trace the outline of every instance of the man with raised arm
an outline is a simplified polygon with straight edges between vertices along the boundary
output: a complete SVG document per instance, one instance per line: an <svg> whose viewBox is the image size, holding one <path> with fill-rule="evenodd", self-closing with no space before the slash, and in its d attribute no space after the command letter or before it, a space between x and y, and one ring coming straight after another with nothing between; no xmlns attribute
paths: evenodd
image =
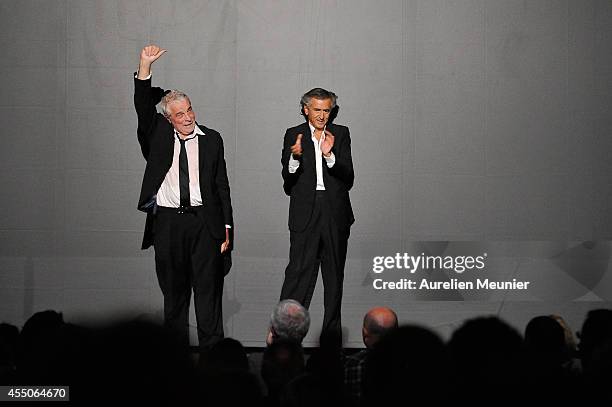
<svg viewBox="0 0 612 407"><path fill-rule="evenodd" d="M324 288L324 315L322 335L334 337L341 341L341 307L344 271L350 227L354 221L349 192L353 185L354 177L349 131L347 127L331 123L331 119L337 110L335 94L322 88L314 88L301 97L302 114L307 121L299 125L286 130L281 159L284 191L290 198L288 227L290 231L290 252L280 299L293 299L308 308L313 294L320 265Z"/></svg>
<svg viewBox="0 0 612 407"><path fill-rule="evenodd" d="M185 344L189 344L188 329L188 310L193 289L199 344L204 351L223 337L222 300L225 256L230 255L230 231L233 224L230 190L225 164L223 141L219 133L198 123L189 96L178 90L165 91L151 85L151 65L167 51L155 45L148 45L141 50L139 68L134 79L135 87L134 102L138 118L137 134L143 156L147 160L138 207L147 214L142 250L154 245L157 278L164 297L164 324L177 332ZM159 102L162 114L155 111Z"/></svg>

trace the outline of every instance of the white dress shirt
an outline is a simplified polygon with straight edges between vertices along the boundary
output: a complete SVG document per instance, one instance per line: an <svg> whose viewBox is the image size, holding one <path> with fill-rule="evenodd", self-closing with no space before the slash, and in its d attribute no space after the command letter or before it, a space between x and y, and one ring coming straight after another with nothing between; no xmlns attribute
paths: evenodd
<svg viewBox="0 0 612 407"><path fill-rule="evenodd" d="M174 148L172 164L165 177L157 193L157 204L166 207L180 207L179 164L180 145L179 134L174 129ZM186 138L185 144L189 173L189 180L190 202L190 206L198 206L203 204L203 199L201 195L199 179L199 156L198 135L204 135L203 131L196 125L194 131L191 135Z"/></svg>
<svg viewBox="0 0 612 407"><path fill-rule="evenodd" d="M328 168L332 168L335 163L335 156L332 151L330 157L323 157L321 149L321 145L325 138L325 128L323 131L319 140L318 141L314 135L315 129L313 125L309 122L309 126L311 134L311 139L313 143L315 152L316 174L317 181L316 190L325 190L324 181L323 182L322 156L325 160ZM295 173L300 165L300 161L293 158L291 153L289 160L288 167L289 173Z"/></svg>
<svg viewBox="0 0 612 407"><path fill-rule="evenodd" d="M172 164L166 175L164 180L161 185L156 196L156 204L160 206L178 208L180 204L179 165L180 145L178 132L174 128L174 135L175 137L173 159ZM198 135L205 135L196 123L196 125L193 133L187 137L185 143L189 172L190 206L198 206L203 204L203 199L201 195L199 180L199 152ZM151 73L142 80L147 80L153 77ZM225 227L230 230L231 225L226 224ZM135 76L138 80L138 72Z"/></svg>

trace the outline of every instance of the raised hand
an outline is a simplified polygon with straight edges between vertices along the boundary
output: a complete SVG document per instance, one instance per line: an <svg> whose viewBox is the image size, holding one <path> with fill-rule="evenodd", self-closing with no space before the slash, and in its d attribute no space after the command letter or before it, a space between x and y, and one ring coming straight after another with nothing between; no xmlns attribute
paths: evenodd
<svg viewBox="0 0 612 407"><path fill-rule="evenodd" d="M295 144L291 147L291 152L294 157L300 157L302 154L302 150L301 141L303 136L302 134L298 134Z"/></svg>
<svg viewBox="0 0 612 407"><path fill-rule="evenodd" d="M333 134L329 131L325 129L325 137L322 143L321 144L321 151L323 155L328 157L331 153L334 143L334 138Z"/></svg>
<svg viewBox="0 0 612 407"><path fill-rule="evenodd" d="M163 49L156 45L147 45L141 50L139 67L138 76L139 79L144 79L149 76L152 63L154 62L164 54L167 50Z"/></svg>

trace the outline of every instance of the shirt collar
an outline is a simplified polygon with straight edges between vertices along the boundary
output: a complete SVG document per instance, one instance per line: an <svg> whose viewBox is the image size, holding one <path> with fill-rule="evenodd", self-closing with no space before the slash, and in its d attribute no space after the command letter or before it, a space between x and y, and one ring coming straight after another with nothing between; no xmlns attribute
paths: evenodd
<svg viewBox="0 0 612 407"><path fill-rule="evenodd" d="M311 134L311 138L314 138L315 127L308 121L308 125L310 129ZM325 126L322 135L321 139L322 141L325 137L325 130L327 130L327 126Z"/></svg>
<svg viewBox="0 0 612 407"><path fill-rule="evenodd" d="M188 141L192 139L195 138L196 135L205 135L205 133L201 130L199 126L196 121L196 125L194 129L194 130L195 131L184 140ZM177 129L173 129L174 131L174 135L179 139L180 139L179 134L176 130Z"/></svg>

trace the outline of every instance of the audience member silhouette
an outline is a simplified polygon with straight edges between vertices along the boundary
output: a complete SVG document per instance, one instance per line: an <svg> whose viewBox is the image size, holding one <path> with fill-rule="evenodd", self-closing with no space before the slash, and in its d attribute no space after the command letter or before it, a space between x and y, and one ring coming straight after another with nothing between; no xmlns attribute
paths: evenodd
<svg viewBox="0 0 612 407"><path fill-rule="evenodd" d="M16 326L0 324L0 378L5 385L69 385L71 400L106 404L121 400L128 403L175 404L273 406L384 405L407 404L432 406L465 403L472 405L517 405L529 402L545 405L572 405L611 404L612 398L608 388L612 378L612 310L601 309L588 312L580 334L579 355L583 371L567 368L573 357L573 333L559 316L537 316L526 325L524 340L516 330L496 317L480 317L466 321L453 333L447 345L432 331L418 326L405 326L395 329L397 318L391 309L375 308L365 316L362 334L366 348L363 360L362 399L350 397L344 385L344 365L347 360L337 338L323 335L305 367L304 352L300 344L308 328L309 318L294 301L277 306L271 322L271 343L264 351L261 373L268 392L264 399L258 379L250 371L246 351L240 342L228 337L219 342L201 359L198 370L189 349L170 331L156 324L139 320L119 321L107 327L86 328L65 322L61 313L50 311L38 312L26 321L20 333Z"/></svg>
<svg viewBox="0 0 612 407"><path fill-rule="evenodd" d="M100 394L96 396L96 400L111 403L119 400L141 404L159 404L182 403L193 400L194 374L188 348L183 343L176 333L159 325L144 321L122 321L96 332L91 350L92 355L91 374L97 379L92 381L93 387L87 390L94 395L97 390Z"/></svg>
<svg viewBox="0 0 612 407"><path fill-rule="evenodd" d="M566 363L570 360L569 348L567 347L564 329L555 319L549 316L539 316L532 319L526 326L524 339L525 361L524 373L532 395L531 400L535 402L548 404L552 402L561 403L574 399L573 378L570 370L565 368ZM551 392L555 388L564 388L565 392Z"/></svg>
<svg viewBox="0 0 612 407"><path fill-rule="evenodd" d="M17 327L13 325L5 323L0 323L0 383L7 385L10 384L15 384L17 356L19 341L19 331Z"/></svg>
<svg viewBox="0 0 612 407"><path fill-rule="evenodd" d="M290 381L285 387L280 396L280 407L317 407L338 406L349 405L344 403L336 404L330 401L329 395L325 391L325 387L320 377L310 373L305 373Z"/></svg>
<svg viewBox="0 0 612 407"><path fill-rule="evenodd" d="M35 313L27 320L22 329L19 338L20 344L18 354L17 370L19 379L27 383L33 383L37 384L50 383L54 379L61 362L58 358L61 344L60 338L61 334L61 329L64 325L63 314L50 310Z"/></svg>
<svg viewBox="0 0 612 407"><path fill-rule="evenodd" d="M313 349L312 353L308 359L306 365L306 371L313 376L314 380L306 381L311 384L317 383L321 386L320 391L324 398L322 401L328 405L342 405L346 404L344 386L344 355L343 353L341 331L331 330L325 330L321 333L318 348Z"/></svg>
<svg viewBox="0 0 612 407"><path fill-rule="evenodd" d="M606 309L598 309L589 311L580 332L579 352L584 376L583 391L584 398L592 402L597 401L601 403L605 400L608 405L612 405L612 393L609 388L612 378L612 310Z"/></svg>
<svg viewBox="0 0 612 407"><path fill-rule="evenodd" d="M526 325L524 340L525 348L528 357L545 369L559 370L569 357L566 345L563 327L555 320L548 316L539 316L534 318Z"/></svg>
<svg viewBox="0 0 612 407"><path fill-rule="evenodd" d="M571 358L575 358L577 355L577 341L573 331L571 329L565 320L559 315L554 314L549 316L560 324L564 331L565 344L568 352L568 356Z"/></svg>
<svg viewBox="0 0 612 407"><path fill-rule="evenodd" d="M196 387L198 398L204 405L259 406L262 402L262 396L259 384L256 377L249 370L249 364L246 351L240 342L231 338L224 338L211 347L209 351L202 354L203 360L200 359L198 380Z"/></svg>
<svg viewBox="0 0 612 407"><path fill-rule="evenodd" d="M451 357L452 369L453 399L466 403L480 405L488 405L492 402L513 405L524 403L527 393L527 382L525 377L524 366L523 341L521 335L509 325L496 317L478 317L467 321L453 333L448 345Z"/></svg>
<svg viewBox="0 0 612 407"><path fill-rule="evenodd" d="M366 361L363 380L363 404L370 406L407 404L436 406L445 404L448 386L450 379L448 375L448 358L444 343L438 336L428 329L417 326L406 325L398 328L386 334L372 350Z"/></svg>
<svg viewBox="0 0 612 407"><path fill-rule="evenodd" d="M266 404L274 406L279 405L281 395L288 383L292 380L300 375L304 372L304 354L301 345L291 340L275 340L271 345L266 348L264 352L261 370L261 374L266 385L268 392Z"/></svg>
<svg viewBox="0 0 612 407"><path fill-rule="evenodd" d="M224 338L212 346L209 352L204 355L204 359L200 361L200 368L204 370L218 371L221 370L229 370L234 371L238 370L243 371L249 371L249 366L248 357L246 351L240 342L231 338Z"/></svg>

